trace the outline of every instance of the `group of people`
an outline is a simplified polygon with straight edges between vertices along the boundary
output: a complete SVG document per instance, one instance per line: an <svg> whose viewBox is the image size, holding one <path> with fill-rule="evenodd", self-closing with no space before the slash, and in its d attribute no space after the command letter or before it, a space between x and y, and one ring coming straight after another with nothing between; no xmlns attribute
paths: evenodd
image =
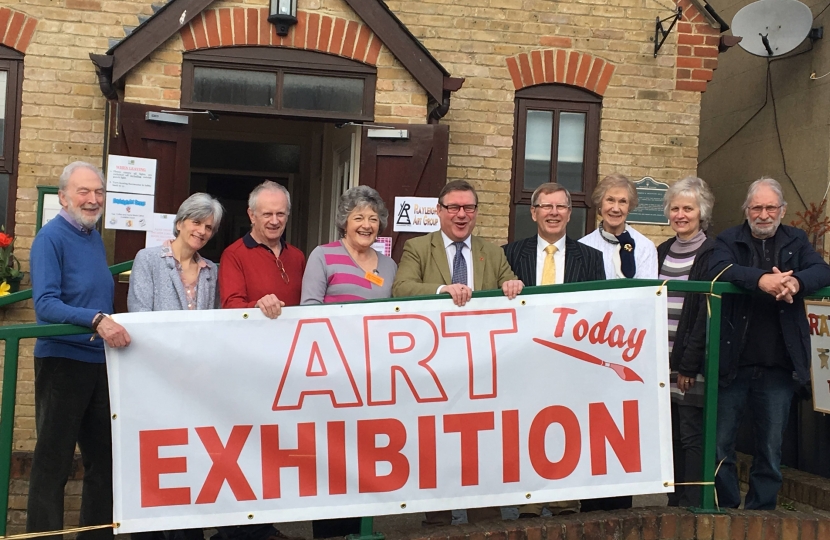
<svg viewBox="0 0 830 540"><path fill-rule="evenodd" d="M809 379L809 336L803 298L830 283L830 268L815 251L802 231L780 224L787 209L779 183L766 177L751 184L744 207L746 222L713 238L706 235L715 201L706 182L692 176L675 183L665 195L665 212L675 236L658 247L627 223L628 214L639 204L634 184L621 174L612 174L600 181L591 198L601 218L596 230L576 241L565 233L573 210L569 191L556 183L541 184L532 195L530 211L538 234L500 247L473 235L478 211L478 194L467 181L449 181L438 195L439 231L406 241L399 265L372 247L389 214L379 193L364 185L347 190L340 198L335 219L340 240L316 247L308 257L283 239L291 208L290 193L278 183L265 181L251 192L247 206L252 230L225 249L218 266L198 254L222 224L223 206L209 194L195 193L183 203L176 214L173 241L140 251L134 261L128 297L128 311L149 311L255 307L272 320L287 306L345 302L377 298L446 294L460 307L471 301L473 291L500 289L512 300L527 286L626 278L730 281L752 294L724 296L716 457L722 462L716 481L721 507L737 507L741 503L735 467L735 436L748 402L753 409L756 447L746 508L773 509L781 482L780 447L792 397ZM68 323L91 328L95 334L38 339L35 349L35 390L37 438L29 491L27 531L59 531L63 524L63 494L77 442L85 468L81 526L112 522L112 464L110 422L104 347L128 347L130 334L111 318L114 290L97 224L103 208L104 178L98 167L77 161L65 167L59 181L60 215L42 228L31 247L31 273L37 323ZM707 321L705 296L670 292L668 313L676 482L701 481L702 395ZM631 507L631 496L522 506L520 518L538 516L546 505L553 514ZM286 538L272 525L221 528L218 537L229 540ZM358 531L360 518L314 522L315 536L324 538ZM696 507L700 501L700 486L685 485L671 495L670 504ZM467 510L470 522L501 517L498 507ZM451 511L427 512L424 525L450 524ZM82 533L83 537L109 537L110 529ZM199 538L202 531L183 531L185 537Z"/></svg>

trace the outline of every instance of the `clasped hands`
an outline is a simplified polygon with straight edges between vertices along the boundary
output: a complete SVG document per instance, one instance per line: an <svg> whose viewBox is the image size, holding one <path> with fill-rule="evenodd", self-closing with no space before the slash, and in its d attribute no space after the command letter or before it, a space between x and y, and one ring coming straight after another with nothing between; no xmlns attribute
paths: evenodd
<svg viewBox="0 0 830 540"><path fill-rule="evenodd" d="M439 291L439 293L445 293L451 296L454 304L460 307L464 306L472 297L472 289L466 285L455 283L457 284L445 285ZM523 286L523 282L519 280L510 280L503 283L502 288L503 294L512 300L521 293Z"/></svg>
<svg viewBox="0 0 830 540"><path fill-rule="evenodd" d="M759 280L758 285L761 290L775 297L776 300L782 300L788 303L793 303L793 296L799 292L800 288L799 281L793 275L793 271L781 272L777 267L773 267L772 273L764 274Z"/></svg>

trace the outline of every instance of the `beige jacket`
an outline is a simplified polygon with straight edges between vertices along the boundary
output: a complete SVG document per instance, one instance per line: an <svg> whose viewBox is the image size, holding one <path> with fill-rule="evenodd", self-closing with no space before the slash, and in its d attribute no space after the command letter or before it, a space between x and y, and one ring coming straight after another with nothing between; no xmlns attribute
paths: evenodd
<svg viewBox="0 0 830 540"><path fill-rule="evenodd" d="M423 236L411 239L406 242L392 289L392 297L400 297L434 295L440 286L451 284L450 269L442 236L440 230ZM471 255L473 266L473 288L477 291L499 289L505 281L518 279L510 268L502 248L475 236L471 236Z"/></svg>

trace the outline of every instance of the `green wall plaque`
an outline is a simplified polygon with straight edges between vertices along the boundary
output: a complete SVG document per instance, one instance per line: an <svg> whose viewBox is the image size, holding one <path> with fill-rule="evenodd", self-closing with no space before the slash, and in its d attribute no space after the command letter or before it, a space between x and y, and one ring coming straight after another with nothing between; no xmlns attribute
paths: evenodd
<svg viewBox="0 0 830 540"><path fill-rule="evenodd" d="M669 223L664 214L664 205L663 201L665 192L669 189L669 185L665 183L659 182L650 177L645 177L635 183L639 201L638 207L628 215L627 222L634 223L665 225Z"/></svg>

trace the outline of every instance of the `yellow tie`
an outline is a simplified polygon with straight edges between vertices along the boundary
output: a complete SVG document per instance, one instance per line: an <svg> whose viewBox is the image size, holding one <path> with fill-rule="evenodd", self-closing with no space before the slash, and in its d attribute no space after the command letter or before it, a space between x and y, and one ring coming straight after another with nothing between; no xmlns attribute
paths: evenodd
<svg viewBox="0 0 830 540"><path fill-rule="evenodd" d="M550 244L544 248L547 255L544 262L542 273L541 285L548 285L556 283L556 270L554 256L557 250L557 246Z"/></svg>

